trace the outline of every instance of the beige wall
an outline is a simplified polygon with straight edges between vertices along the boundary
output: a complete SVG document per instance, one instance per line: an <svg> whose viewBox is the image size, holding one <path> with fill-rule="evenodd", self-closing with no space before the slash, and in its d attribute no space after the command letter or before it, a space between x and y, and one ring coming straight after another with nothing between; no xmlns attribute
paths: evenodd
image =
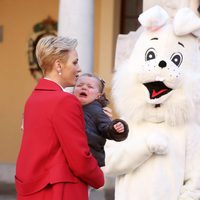
<svg viewBox="0 0 200 200"><path fill-rule="evenodd" d="M105 90L108 98L110 99L110 103L109 107L111 107L113 111L113 116L116 117L117 115L114 108L112 103L111 92L111 82L113 74L114 64L114 59L116 43L116 40L119 33L120 19L120 9L121 3L120 5L121 0L95 0L95 6L94 10L95 14L94 25L94 73L99 75L101 77L106 81L106 86Z"/></svg>
<svg viewBox="0 0 200 200"><path fill-rule="evenodd" d="M120 4L120 0L95 0L95 13L94 40L95 38L94 47L95 51L94 52L94 72L104 78L107 84L107 88L109 89L110 87L110 83L112 78L114 61L114 57L115 47L117 35L119 31Z"/></svg>
<svg viewBox="0 0 200 200"><path fill-rule="evenodd" d="M57 19L58 13L58 0L33 0L35 1L19 0L12 1L6 0L0 0L0 26L3 26L3 41L0 45L0 81L1 89L0 112L0 163L4 162L7 163L14 163L20 146L21 136L20 127L24 103L27 97L30 93L36 83L29 73L27 57L27 44L28 40L32 34L32 26L51 15L52 18Z"/></svg>

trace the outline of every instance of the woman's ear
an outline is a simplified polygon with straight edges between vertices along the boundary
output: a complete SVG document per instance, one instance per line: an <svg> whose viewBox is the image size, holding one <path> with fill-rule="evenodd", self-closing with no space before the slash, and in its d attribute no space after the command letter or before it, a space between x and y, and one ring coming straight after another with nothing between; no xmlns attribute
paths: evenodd
<svg viewBox="0 0 200 200"><path fill-rule="evenodd" d="M55 67L58 74L61 75L62 67L61 68L61 63L59 59L58 58L55 62Z"/></svg>

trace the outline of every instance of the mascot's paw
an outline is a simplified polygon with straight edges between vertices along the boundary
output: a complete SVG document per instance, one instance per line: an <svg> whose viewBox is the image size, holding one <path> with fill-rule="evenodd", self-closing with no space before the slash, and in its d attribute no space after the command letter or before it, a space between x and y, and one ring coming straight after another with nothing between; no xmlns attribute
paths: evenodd
<svg viewBox="0 0 200 200"><path fill-rule="evenodd" d="M181 193L178 199L179 200L199 200L200 199L200 195L199 192L196 192L188 188L183 186L182 191L181 189Z"/></svg>
<svg viewBox="0 0 200 200"><path fill-rule="evenodd" d="M167 153L168 149L168 140L166 136L159 134L152 134L154 135L150 135L147 139L147 145L151 153L160 154L158 155L163 155Z"/></svg>
<svg viewBox="0 0 200 200"><path fill-rule="evenodd" d="M177 200L195 200L192 198L188 197L184 198L184 196L182 199L182 197Z"/></svg>

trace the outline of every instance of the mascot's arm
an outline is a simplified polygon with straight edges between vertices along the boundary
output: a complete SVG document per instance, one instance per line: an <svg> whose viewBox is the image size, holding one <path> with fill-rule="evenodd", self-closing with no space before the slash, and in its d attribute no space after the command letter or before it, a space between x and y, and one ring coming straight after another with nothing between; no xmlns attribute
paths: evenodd
<svg viewBox="0 0 200 200"><path fill-rule="evenodd" d="M135 136L134 138L130 139L130 137L126 140L122 142L118 143L112 141L108 141L105 148L106 152L105 167L105 172L109 175L115 176L122 175L134 170L140 166L146 161L154 154L160 155L164 155L167 153L168 147L168 141L166 137L162 135L157 132L153 132L148 134L148 137L144 138L145 137L137 137Z"/></svg>
<svg viewBox="0 0 200 200"><path fill-rule="evenodd" d="M185 179L183 186L181 190L181 194L180 195L179 200L199 200L200 198L200 127L196 127L188 134L187 139L186 160Z"/></svg>
<svg viewBox="0 0 200 200"><path fill-rule="evenodd" d="M108 141L105 148L106 152L105 167L105 173L109 175L116 176L120 175L125 174L137 168L138 167L151 157L152 155L144 141L138 141L138 140L132 143L129 143L131 142L125 140L125 141L119 143L111 141Z"/></svg>

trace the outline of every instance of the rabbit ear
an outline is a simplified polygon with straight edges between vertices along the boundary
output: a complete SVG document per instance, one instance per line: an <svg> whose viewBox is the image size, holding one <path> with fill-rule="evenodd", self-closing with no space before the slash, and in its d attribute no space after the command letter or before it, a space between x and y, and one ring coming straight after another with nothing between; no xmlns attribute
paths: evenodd
<svg viewBox="0 0 200 200"><path fill-rule="evenodd" d="M190 9L188 8L183 8L179 9L175 16L173 24L174 28L174 30L175 34L179 36L189 34L191 33L197 37L200 37L200 21L199 17Z"/></svg>
<svg viewBox="0 0 200 200"><path fill-rule="evenodd" d="M169 18L169 16L166 11L162 8L159 6L157 5L145 11L141 14L140 15L138 19L142 26L146 28L151 31L154 31L158 29L164 25L165 24L166 24Z"/></svg>

